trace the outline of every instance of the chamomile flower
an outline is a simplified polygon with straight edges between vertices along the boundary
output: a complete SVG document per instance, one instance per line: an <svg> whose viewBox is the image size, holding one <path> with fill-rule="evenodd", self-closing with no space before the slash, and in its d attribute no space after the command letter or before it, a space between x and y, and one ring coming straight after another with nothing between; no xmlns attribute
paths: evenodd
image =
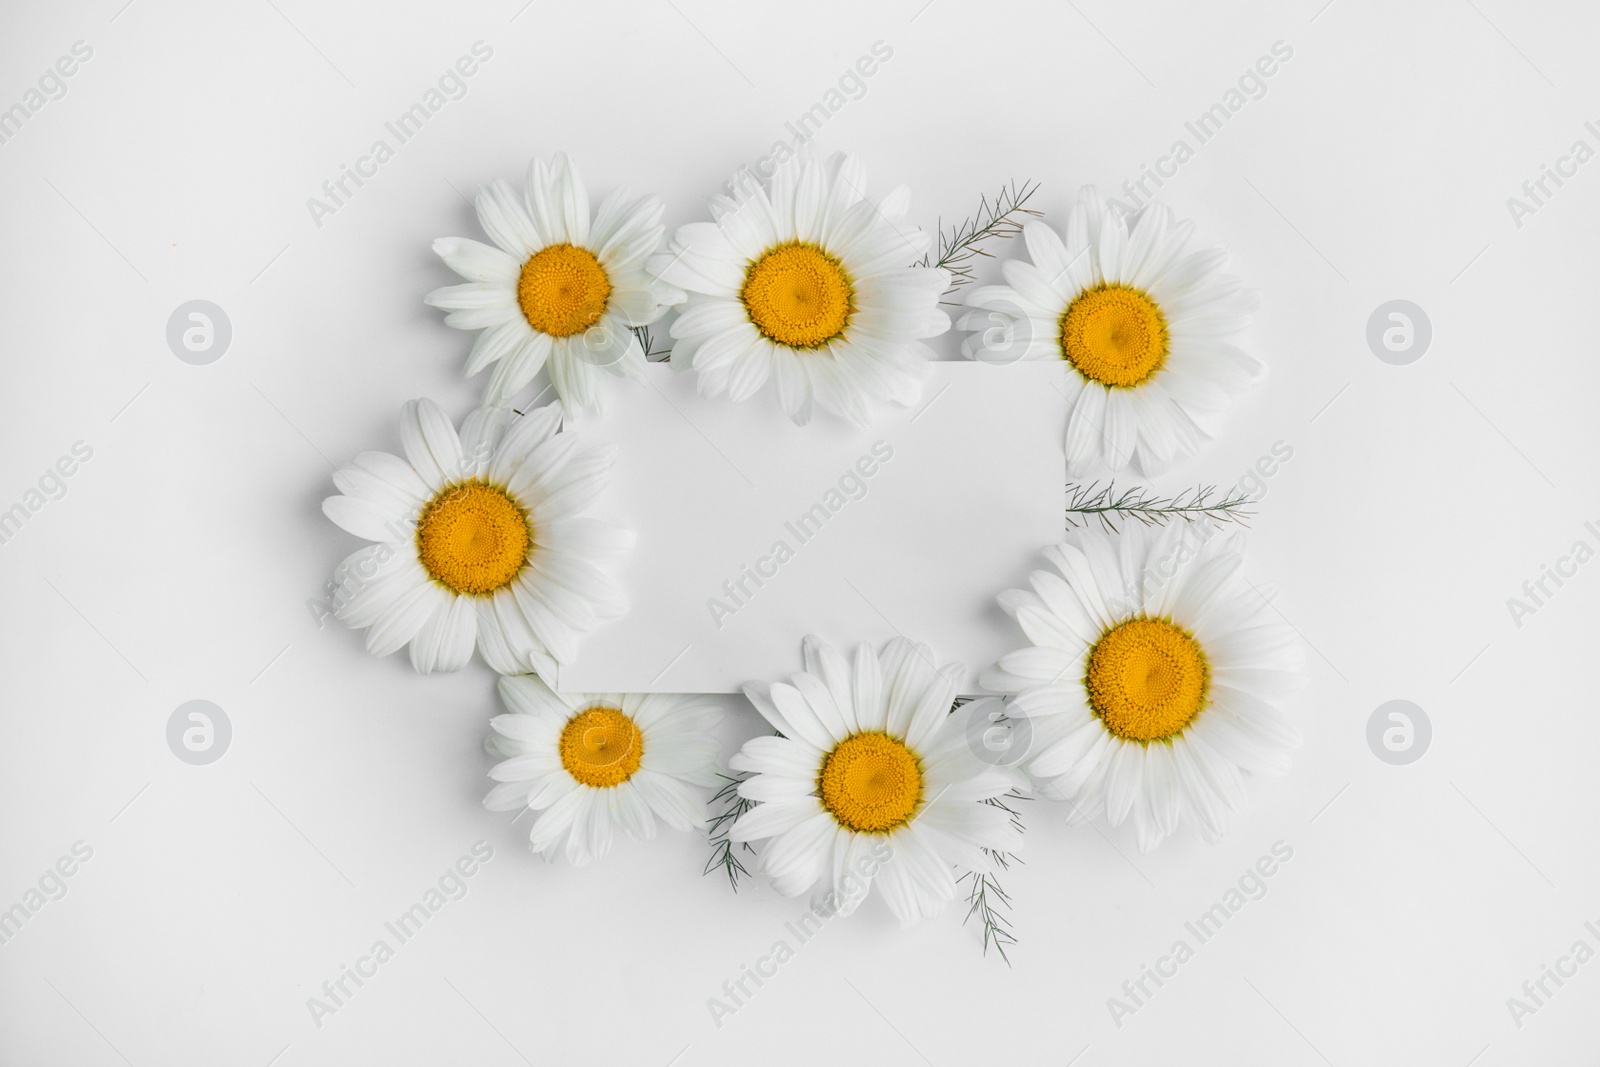
<svg viewBox="0 0 1600 1067"><path fill-rule="evenodd" d="M367 651L383 657L409 644L411 663L420 673L457 670L467 663L476 645L490 667L504 675L535 671L552 678L557 664L573 660L580 635L626 610L622 594L602 567L632 544L633 534L585 514L603 487L615 450L585 445L575 433L558 431L562 409L553 403L512 421L508 409L479 409L466 420L459 435L439 406L425 398L405 404L400 427L405 459L383 452L365 452L333 474L340 495L324 499L323 512L346 531L375 542L351 555L335 571L335 616L352 628L367 630Z"/></svg>
<svg viewBox="0 0 1600 1067"><path fill-rule="evenodd" d="M808 423L816 405L865 425L879 401L912 405L920 395L932 353L921 340L946 332L950 321L937 303L949 284L948 271L910 265L929 247L930 235L903 222L910 200L903 185L878 203L866 198L866 171L857 157L836 155L826 162L795 159L782 163L766 188L746 173L730 194L710 200L714 222L693 222L678 229L667 252L656 257L663 278L689 292L688 302L671 326L673 365L696 372L699 392L706 397L726 395L735 402L747 400L771 380L782 407L796 423Z"/></svg>
<svg viewBox="0 0 1600 1067"><path fill-rule="evenodd" d="M500 179L481 189L475 202L479 221L492 246L463 237L436 240L432 248L466 283L433 290L425 302L448 311L446 324L464 330L479 330L465 368L469 378L494 363L485 394L485 405L504 404L547 366L550 380L567 413L601 406L608 374L642 379L646 356L631 328L652 324L685 294L645 272L646 259L659 249L664 232L660 220L664 206L654 197L631 199L620 189L607 198L591 221L588 195L575 167L563 153L550 164L534 159L521 195Z"/></svg>
<svg viewBox="0 0 1600 1067"><path fill-rule="evenodd" d="M959 716L950 715L960 665L937 668L930 648L897 637L879 654L863 644L851 666L841 654L812 636L804 641L805 670L787 683L745 686L745 694L781 736L754 737L729 761L732 768L753 774L739 786L740 796L760 803L737 819L728 836L739 843L768 839L758 862L780 893L793 896L824 882L840 902L840 913L851 911L867 895L851 888L874 884L902 925L933 915L957 895L958 871L992 869L984 850L1014 851L1021 840L1006 811L982 802L1005 794L1014 783L1011 773L980 761L969 747Z"/></svg>
<svg viewBox="0 0 1600 1067"><path fill-rule="evenodd" d="M1035 219L1022 227L1029 260L1010 260L1001 265L1005 284L977 287L966 298L971 308L957 325L973 332L962 343L967 357L1004 363L1024 359L1061 359L1070 363L1070 411L1065 442L1070 477L1078 477L1106 467L1119 472L1132 464L1148 476L1193 453L1216 432L1217 421L1232 397L1261 378L1263 365L1229 340L1247 326L1259 299L1236 278L1222 273L1225 249L1185 252L1193 224L1179 221L1163 205L1148 206L1131 227L1088 186L1070 211L1065 240L1050 226Z"/></svg>
<svg viewBox="0 0 1600 1067"><path fill-rule="evenodd" d="M710 697L663 694L557 694L534 675L501 676L498 690L508 713L493 717L486 747L491 754L506 758L489 772L497 783L483 800L494 811L529 809L540 813L529 828L530 848L551 859L564 843L568 862L580 865L605 857L617 829L641 839L654 838L657 819L680 831L702 827L706 808L690 787L713 785L717 779L717 740L713 731L723 712Z"/></svg>
<svg viewBox="0 0 1600 1067"><path fill-rule="evenodd" d="M1031 590L1007 590L999 601L1033 644L1008 655L981 676L983 686L1009 694L1008 715L1029 720L1033 737L1020 766L1048 796L1072 802L1075 818L1105 813L1114 826L1132 817L1140 851L1148 851L1185 822L1213 842L1228 830L1231 817L1245 802L1248 774L1285 774L1300 736L1276 704L1301 686L1300 655L1293 628L1271 619L1267 602L1242 578L1242 537L1184 524L1151 534L1137 527L1115 536L1083 529L1044 553L1054 569L1030 575Z"/></svg>

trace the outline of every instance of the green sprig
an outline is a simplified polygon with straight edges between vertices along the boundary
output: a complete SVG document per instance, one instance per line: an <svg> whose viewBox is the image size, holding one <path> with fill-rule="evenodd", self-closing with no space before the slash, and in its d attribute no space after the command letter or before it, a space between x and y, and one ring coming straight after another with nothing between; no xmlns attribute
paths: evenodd
<svg viewBox="0 0 1600 1067"><path fill-rule="evenodd" d="M719 774L725 783L712 797L710 804L714 810L720 807L708 822L708 836L713 852L702 873L709 874L720 869L725 873L733 890L737 893L740 877L749 877L750 873L741 860L738 851L728 835L732 825L737 819L755 806L756 802L746 799L738 794L738 786L750 775L742 774L734 776ZM754 854L755 850L749 842L739 845L743 851Z"/></svg>
<svg viewBox="0 0 1600 1067"><path fill-rule="evenodd" d="M982 195L978 212L947 230L940 219L936 258L930 259L932 253L925 254L916 266L945 268L951 272L951 285L941 296L948 296L973 281L973 271L977 264L977 257L990 257L991 253L980 247L989 240L1008 240L1021 232L1025 219L1019 216L1042 217L1042 212L1025 206L1039 189L1038 182L1023 182L1020 186L1014 179L992 197Z"/></svg>
<svg viewBox="0 0 1600 1067"><path fill-rule="evenodd" d="M1086 486L1080 483L1068 483L1067 524L1074 527L1097 519L1111 532L1117 532L1116 520L1133 519L1147 526L1162 526L1175 519L1189 520L1208 519L1221 523L1231 522L1247 526L1254 513L1252 506L1255 502L1250 496L1236 489L1226 494L1219 493L1217 486L1203 486L1184 490L1174 495L1162 496L1142 487L1134 487L1117 490L1113 481L1102 486L1096 481Z"/></svg>
<svg viewBox="0 0 1600 1067"><path fill-rule="evenodd" d="M1017 941L1010 915L1013 905L1012 899L1000 884L997 872L968 871L958 879L958 883L971 881L967 899L969 906L963 925L977 915L981 924L984 956L992 946L1007 964L1012 965L1006 948L1016 945ZM1025 829L1020 812L1007 801L1025 801L1033 799L1013 790L1003 797L986 799L982 802L1006 811L1012 824L1020 833ZM1022 864L1022 860L1014 853L984 848L984 852L1001 871L1009 871L1013 863Z"/></svg>
<svg viewBox="0 0 1600 1067"><path fill-rule="evenodd" d="M663 361L670 356L670 350L652 351L653 338L649 326L628 327L640 342L643 351L647 360L656 361Z"/></svg>

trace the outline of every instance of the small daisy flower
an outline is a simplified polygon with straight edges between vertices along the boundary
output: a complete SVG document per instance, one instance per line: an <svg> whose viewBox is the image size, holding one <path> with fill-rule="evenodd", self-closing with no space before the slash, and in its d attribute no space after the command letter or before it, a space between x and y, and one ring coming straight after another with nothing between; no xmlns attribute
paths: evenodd
<svg viewBox="0 0 1600 1067"><path fill-rule="evenodd" d="M705 823L705 803L689 787L713 785L717 780L717 739L712 731L723 715L721 707L708 697L661 694L557 694L534 675L501 676L498 690L508 713L493 717L486 747L490 754L506 758L489 772L496 783L483 802L490 811L532 810L540 813L529 830L530 848L550 860L565 842L565 856L576 866L605 857L618 827L637 839L653 839L657 819L678 830L700 829Z"/></svg>
<svg viewBox="0 0 1600 1067"><path fill-rule="evenodd" d="M792 896L825 882L848 913L867 895L851 887L874 884L902 925L934 915L957 896L958 871L989 871L992 865L983 850L1015 851L1021 840L1006 811L981 802L1004 795L1015 782L1010 773L980 761L969 748L960 717L950 715L960 664L937 668L930 648L897 638L879 655L863 644L852 665L839 653L813 636L804 641L805 670L786 683L745 686L745 694L781 736L754 737L730 762L731 768L753 774L738 787L741 796L759 803L735 822L728 836L739 843L769 839L758 862L780 893Z"/></svg>
<svg viewBox="0 0 1600 1067"><path fill-rule="evenodd" d="M921 340L946 332L950 320L937 305L950 280L944 269L908 266L928 249L930 235L903 222L910 196L903 186L878 203L865 198L866 170L857 157L836 155L827 162L792 160L781 165L766 189L752 179L710 201L714 222L689 223L678 230L667 252L657 256L663 278L691 293L672 327L674 367L694 370L701 396L747 400L771 379L782 407L797 424L808 423L816 405L865 425L875 402L916 403L933 354Z"/></svg>
<svg viewBox="0 0 1600 1067"><path fill-rule="evenodd" d="M1217 421L1232 397L1261 378L1263 365L1229 340L1247 326L1259 299L1236 278L1222 273L1225 249L1185 252L1193 224L1179 221L1162 204L1145 208L1132 228L1088 186L1070 211L1065 240L1045 222L1029 221L1022 230L1030 261L1011 260L1001 264L1005 283L972 289L959 328L972 331L961 348L969 358L998 362L1026 359L1062 359L1074 368L1065 445L1071 478L1105 468L1119 472L1131 464L1148 476L1193 453L1215 434Z"/></svg>
<svg viewBox="0 0 1600 1067"><path fill-rule="evenodd" d="M1072 802L1075 819L1105 812L1113 826L1132 818L1140 851L1149 851L1185 822L1213 842L1228 830L1232 815L1246 803L1244 779L1251 773L1285 774L1300 736L1276 704L1302 686L1299 650L1293 628L1268 618L1268 604L1244 580L1241 536L1181 525L1152 534L1135 527L1115 536L1091 530L1073 531L1067 542L1044 551L1054 569L1030 575L1031 590L1007 590L999 601L1034 644L1005 656L980 678L984 687L1009 694L1007 714L1030 721L1032 740L1019 766L1051 797Z"/></svg>
<svg viewBox="0 0 1600 1067"><path fill-rule="evenodd" d="M504 404L545 368L567 413L601 407L607 374L642 379L646 355L630 328L652 324L685 294L645 272L646 259L661 246L663 205L654 196L633 200L621 189L608 196L591 222L588 195L576 169L563 153L550 164L538 159L531 164L522 196L500 179L482 189L475 200L479 221L493 246L465 238L439 238L432 249L467 282L434 290L425 301L448 312L445 323L461 330L479 330L465 368L469 378L495 363L485 394L485 405Z"/></svg>
<svg viewBox="0 0 1600 1067"><path fill-rule="evenodd" d="M535 671L552 678L557 664L573 660L580 635L625 612L625 599L602 567L632 544L633 534L585 514L604 487L615 449L585 445L571 432L557 433L562 409L554 403L513 421L507 409L480 409L467 418L459 435L438 405L425 399L408 402L401 413L401 438L406 458L368 451L335 472L333 481L342 494L323 500L323 513L345 530L375 543L349 556L335 572L335 616L354 629L367 629L367 650L381 658L409 644L411 663L421 673L458 670L468 662L476 645L490 667L504 675Z"/></svg>

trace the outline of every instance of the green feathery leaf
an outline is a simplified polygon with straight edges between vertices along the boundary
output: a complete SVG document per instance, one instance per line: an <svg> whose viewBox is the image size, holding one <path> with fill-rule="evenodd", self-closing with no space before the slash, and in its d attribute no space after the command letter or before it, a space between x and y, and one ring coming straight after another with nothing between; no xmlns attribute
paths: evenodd
<svg viewBox="0 0 1600 1067"><path fill-rule="evenodd" d="M750 775L744 774L733 776L718 774L725 782L712 798L709 804L715 809L720 807L708 822L708 835L713 852L702 873L707 874L720 869L725 873L733 890L738 891L740 877L749 877L749 872L742 862L734 843L729 838L728 833L733 823L741 816L755 806L756 802L748 800L738 794L738 786ZM744 842L738 848L753 855L755 850L750 843Z"/></svg>
<svg viewBox="0 0 1600 1067"><path fill-rule="evenodd" d="M947 230L939 220L937 254L926 253L915 266L945 268L951 272L951 286L941 295L947 297L972 281L978 257L992 257L981 245L990 240L1007 240L1020 233L1026 216L1042 217L1043 213L1025 206L1039 189L1038 182L1023 182L1020 186L1014 179L992 197L982 195L978 212Z"/></svg>
<svg viewBox="0 0 1600 1067"><path fill-rule="evenodd" d="M1011 897L1001 886L996 872L969 871L958 878L958 883L971 880L968 896L969 909L963 920L963 925L977 915L981 923L983 951L986 957L991 945L1010 967L1007 947L1018 943L1010 916L1013 905ZM989 798L982 802L1006 811L1013 826L1021 833L1024 829L1021 814L1008 801L1027 801L1033 799L1014 790L999 798ZM984 853L1003 871L1009 871L1013 863L1024 862L1013 853L984 848Z"/></svg>
<svg viewBox="0 0 1600 1067"><path fill-rule="evenodd" d="M1068 483L1067 525L1075 527L1097 518L1109 532L1117 532L1116 520L1132 518L1147 526L1162 526L1174 519L1195 520L1204 518L1220 523L1232 522L1247 526L1254 513L1252 506L1256 500L1237 489L1227 494L1219 493L1216 486L1203 486L1184 490L1174 495L1162 496L1140 486L1117 490L1113 481L1102 486L1095 481L1086 486L1080 483Z"/></svg>
<svg viewBox="0 0 1600 1067"><path fill-rule="evenodd" d="M654 361L663 361L670 356L670 349L658 351L652 351L653 338L649 326L639 326L629 328L638 339L647 360Z"/></svg>

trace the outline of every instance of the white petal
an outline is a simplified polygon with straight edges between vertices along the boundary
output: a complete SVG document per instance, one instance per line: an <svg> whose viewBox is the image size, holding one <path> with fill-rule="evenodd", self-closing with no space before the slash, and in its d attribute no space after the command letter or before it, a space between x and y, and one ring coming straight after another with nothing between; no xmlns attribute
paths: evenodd
<svg viewBox="0 0 1600 1067"><path fill-rule="evenodd" d="M495 282L514 286L520 277L522 262L501 249L466 238L448 237L435 240L432 247L448 266L462 277L475 282Z"/></svg>
<svg viewBox="0 0 1600 1067"><path fill-rule="evenodd" d="M548 243L549 239L541 234L528 216L521 200L505 181L497 179L480 189L475 204L480 224L492 241L520 263Z"/></svg>
<svg viewBox="0 0 1600 1067"><path fill-rule="evenodd" d="M425 398L407 402L403 409L400 426L402 442L408 460L430 490L435 491L460 479L464 467L459 437L444 411L431 400Z"/></svg>

